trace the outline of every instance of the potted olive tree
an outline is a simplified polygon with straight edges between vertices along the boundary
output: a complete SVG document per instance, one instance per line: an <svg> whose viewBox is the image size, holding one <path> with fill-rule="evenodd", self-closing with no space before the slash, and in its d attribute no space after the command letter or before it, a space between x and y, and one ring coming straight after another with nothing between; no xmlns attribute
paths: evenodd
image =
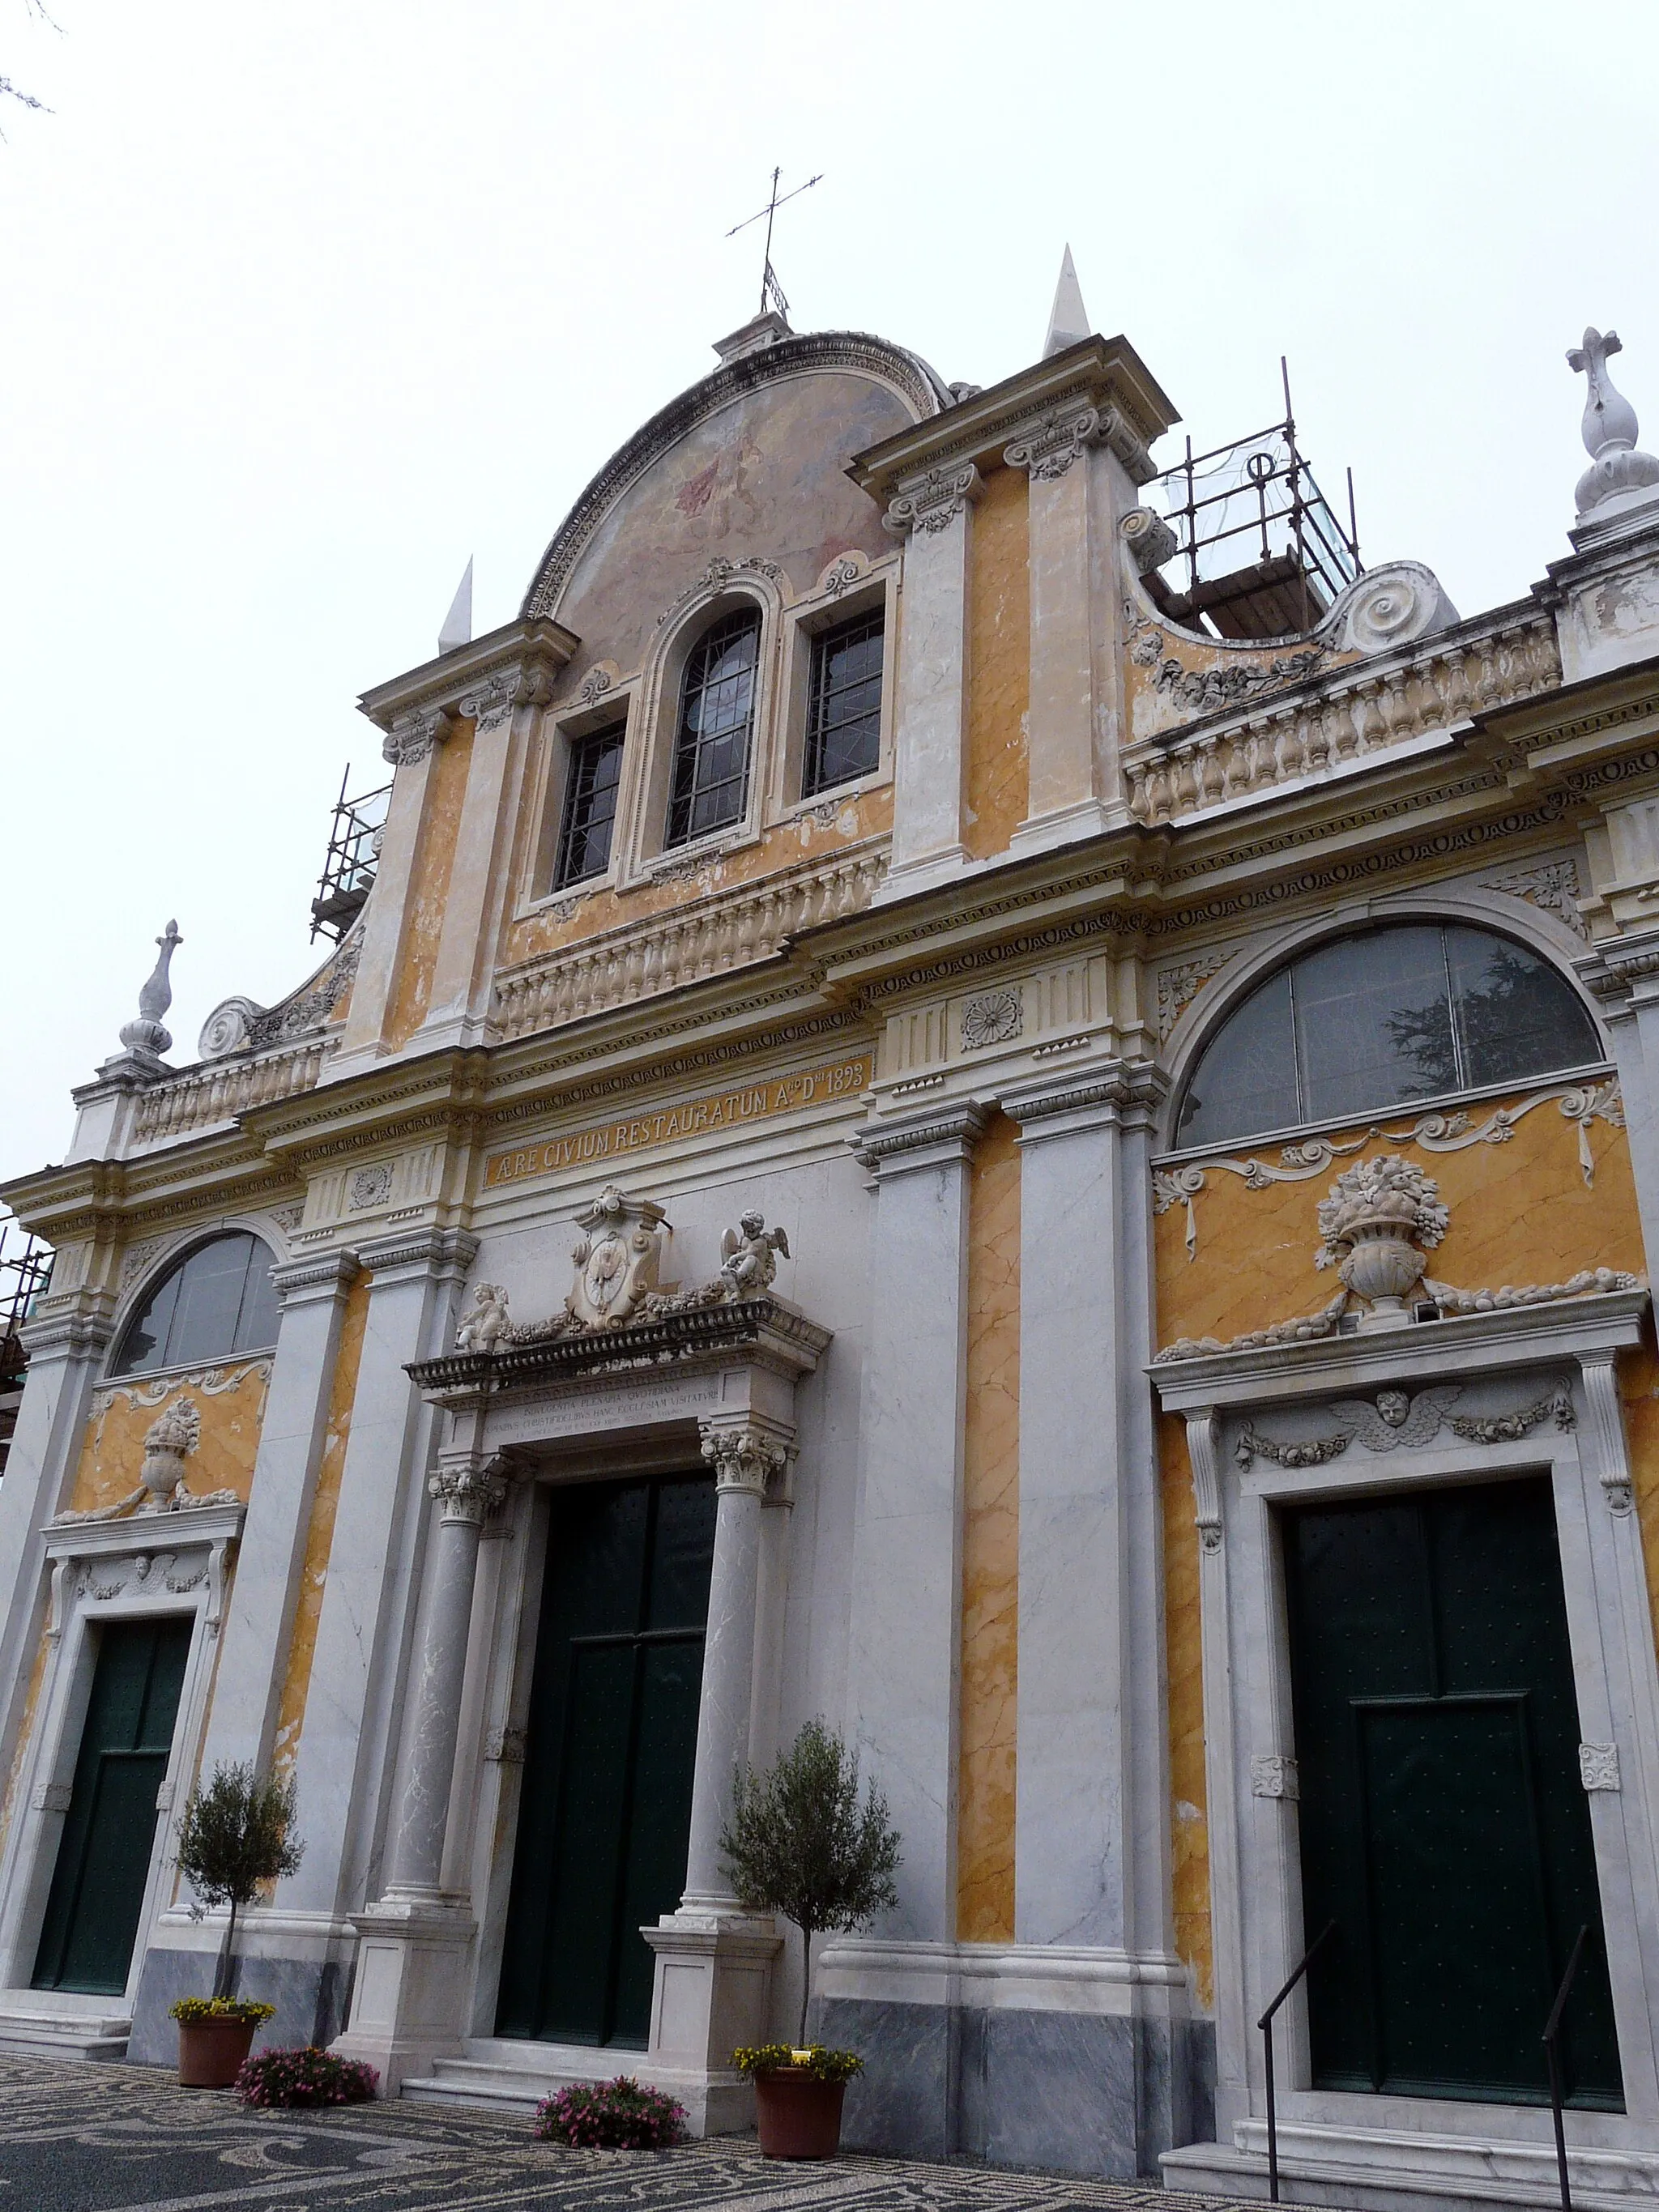
<svg viewBox="0 0 1659 2212"><path fill-rule="evenodd" d="M296 1810L295 1785L269 1774L258 1777L249 1764L218 1765L209 1784L192 1790L177 1821L179 1865L203 1906L229 1905L211 1998L181 1998L170 2008L179 2030L179 2081L184 2085L221 2088L233 2084L259 2026L274 2014L272 2005L239 1999L231 1994L236 1974L235 1933L239 1910L253 1901L261 1886L296 1870L305 1846L292 1832Z"/></svg>
<svg viewBox="0 0 1659 2212"><path fill-rule="evenodd" d="M870 1784L860 1804L858 1759L819 1719L813 1719L769 1771L739 1774L720 1848L738 1900L748 1910L781 1912L801 1930L803 1976L798 2043L738 2049L732 2063L755 2082L760 2144L764 2155L788 2158L829 2158L837 2150L846 2082L864 2064L858 2053L805 2044L815 1933L860 1929L881 1909L897 1901L893 1874L900 1863L898 1834L889 1826L886 1800Z"/></svg>

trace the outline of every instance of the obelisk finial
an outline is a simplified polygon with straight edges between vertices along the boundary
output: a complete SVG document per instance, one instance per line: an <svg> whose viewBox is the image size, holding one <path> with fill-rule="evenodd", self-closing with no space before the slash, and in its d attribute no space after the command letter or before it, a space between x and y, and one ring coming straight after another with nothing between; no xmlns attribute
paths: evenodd
<svg viewBox="0 0 1659 2212"><path fill-rule="evenodd" d="M131 1050L158 1057L171 1049L173 1040L161 1019L171 1005L170 964L173 955L181 940L175 919L168 921L165 933L155 940L159 951L155 966L139 993L139 1017L124 1025L119 1033L121 1043Z"/></svg>
<svg viewBox="0 0 1659 2212"><path fill-rule="evenodd" d="M1623 349L1616 331L1602 332L1591 326L1584 331L1582 346L1570 349L1565 358L1571 368L1587 376L1587 398L1582 424L1583 441L1592 462L1577 485L1577 505L1581 520L1620 495L1650 491L1659 483L1659 459L1636 449L1638 425L1635 410L1612 383L1607 367L1607 358Z"/></svg>

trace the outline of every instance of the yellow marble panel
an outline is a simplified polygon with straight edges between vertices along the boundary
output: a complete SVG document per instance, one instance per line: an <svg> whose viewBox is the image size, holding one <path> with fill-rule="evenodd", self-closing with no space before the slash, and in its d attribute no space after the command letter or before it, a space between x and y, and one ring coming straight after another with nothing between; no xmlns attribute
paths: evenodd
<svg viewBox="0 0 1659 2212"><path fill-rule="evenodd" d="M269 1355L255 1362L228 1362L162 1381L148 1382L143 1378L101 1386L94 1394L70 1503L76 1510L107 1507L130 1495L139 1486L145 1433L167 1407L188 1397L201 1419L200 1442L185 1461L186 1485L195 1493L228 1488L246 1503L250 1495L269 1379Z"/></svg>
<svg viewBox="0 0 1659 2212"><path fill-rule="evenodd" d="M1180 1956L1193 1968L1199 2002L1207 2007L1212 2001L1212 1958L1209 1897L1202 1668L1199 1602L1199 1544L1182 1420L1163 1415L1158 1425L1163 1497L1166 1667L1170 1735L1173 1896L1176 1946Z"/></svg>
<svg viewBox="0 0 1659 2212"><path fill-rule="evenodd" d="M1014 1936L1015 1817L1018 1469L1020 1162L1014 1125L1000 1115L991 1121L975 1152L969 1184L958 1808L957 1936L963 1941L1011 1942Z"/></svg>
<svg viewBox="0 0 1659 2212"><path fill-rule="evenodd" d="M387 1033L390 1046L401 1046L421 1024L428 1006L465 794L474 731L474 723L463 720L435 752L431 773L432 783L414 868L415 879L407 932L401 952Z"/></svg>
<svg viewBox="0 0 1659 2212"><path fill-rule="evenodd" d="M372 1275L366 1272L356 1276L347 1295L331 1383L326 1426L307 1530L307 1545L273 1747L273 1767L281 1774L291 1769L298 1750L331 1552L366 1327Z"/></svg>
<svg viewBox="0 0 1659 2212"><path fill-rule="evenodd" d="M965 844L976 859L1006 851L1012 831L1028 811L1029 787L1026 721L1030 692L1030 609L1028 480L1024 471L1000 468L990 472L970 520L969 635L969 678Z"/></svg>

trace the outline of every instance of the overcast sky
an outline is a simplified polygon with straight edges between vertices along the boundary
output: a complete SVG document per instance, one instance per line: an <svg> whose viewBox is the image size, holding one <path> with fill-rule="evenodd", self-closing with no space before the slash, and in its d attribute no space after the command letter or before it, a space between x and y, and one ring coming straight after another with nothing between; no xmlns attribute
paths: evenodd
<svg viewBox="0 0 1659 2212"><path fill-rule="evenodd" d="M1095 329L1128 335L1205 447L1270 421L1287 352L1304 448L1334 493L1353 465L1364 557L1427 561L1465 615L1523 593L1567 548L1583 387L1563 361L1587 319L1617 326L1627 349L1613 370L1659 447L1657 10L1630 4L1239 5L525 5L508 0L50 0L61 30L0 0L0 69L54 112L0 104L0 657L7 987L0 1035L0 1176L61 1158L72 1125L68 1091L114 1048L167 919L179 918L173 1060L190 1063L204 1014L233 991L270 1003L309 972L308 909L340 775L381 781L377 738L353 707L359 690L428 658L461 568L477 556L476 629L511 619L540 551L583 483L646 415L715 365L709 344L754 310L760 241L722 234L763 200L771 167L824 181L780 216L775 259L798 329L864 327L908 344L950 379L991 384L1036 358L1067 239Z"/></svg>

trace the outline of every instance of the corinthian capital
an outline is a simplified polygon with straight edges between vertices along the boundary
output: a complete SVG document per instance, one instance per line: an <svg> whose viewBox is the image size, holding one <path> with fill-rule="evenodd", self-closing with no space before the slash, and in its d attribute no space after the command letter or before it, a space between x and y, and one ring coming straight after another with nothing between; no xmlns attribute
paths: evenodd
<svg viewBox="0 0 1659 2212"><path fill-rule="evenodd" d="M1092 406L1054 409L1024 428L1005 450L1003 459L1009 467L1027 470L1034 478L1054 480L1065 475L1087 446L1097 441L1103 433L1099 410Z"/></svg>
<svg viewBox="0 0 1659 2212"><path fill-rule="evenodd" d="M739 1490L763 1498L769 1487L783 1475L788 1459L788 1448L775 1437L753 1426L724 1427L704 1425L701 1455L715 1471L717 1492Z"/></svg>
<svg viewBox="0 0 1659 2212"><path fill-rule="evenodd" d="M984 486L976 466L969 463L954 467L938 466L892 500L884 518L884 527L893 536L904 537L914 532L932 533L942 531L966 513L968 506L980 496Z"/></svg>
<svg viewBox="0 0 1659 2212"><path fill-rule="evenodd" d="M507 1495L508 1468L499 1456L482 1464L464 1458L444 1462L428 1477L428 1495L442 1504L442 1522L464 1523L479 1527L499 1510Z"/></svg>
<svg viewBox="0 0 1659 2212"><path fill-rule="evenodd" d="M441 708L428 708L398 717L382 743L383 758L394 768L416 764L425 760L435 745L442 743L451 732L451 717Z"/></svg>

